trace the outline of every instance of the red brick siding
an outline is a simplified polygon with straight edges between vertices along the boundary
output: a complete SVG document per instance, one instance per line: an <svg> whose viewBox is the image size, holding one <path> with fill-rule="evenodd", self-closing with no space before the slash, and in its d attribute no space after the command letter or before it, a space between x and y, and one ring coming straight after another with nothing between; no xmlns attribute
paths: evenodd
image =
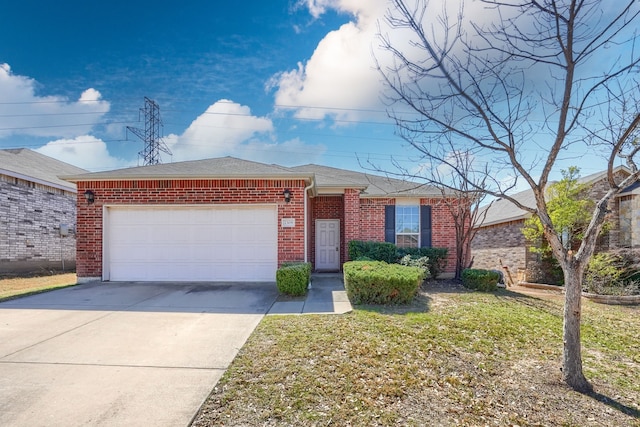
<svg viewBox="0 0 640 427"><path fill-rule="evenodd" d="M197 180L134 180L83 182L78 182L78 211L76 265L78 277L102 277L102 243L103 205L132 205L189 204L193 205L202 204L278 204L278 263L289 261L300 261L304 259L304 180L222 180L201 179ZM85 189L91 189L95 194L95 203L87 205L83 195ZM296 225L292 228L280 228L281 218L294 218ZM290 203L285 203L282 193L285 188L291 189L293 197Z"/></svg>
<svg viewBox="0 0 640 427"><path fill-rule="evenodd" d="M365 198L360 200L360 240L369 241L378 241L383 242L385 239L385 205L395 205L395 199L373 199Z"/></svg>
<svg viewBox="0 0 640 427"><path fill-rule="evenodd" d="M429 205L433 208L431 212L432 218L432 247L441 248L448 248L446 273L450 273L455 272L456 246L456 237L454 220L449 209L441 199L433 198L431 199L420 199L420 205Z"/></svg>
<svg viewBox="0 0 640 427"><path fill-rule="evenodd" d="M346 260L348 257L348 242L354 240L361 240L360 227L360 197L359 190L355 189L345 189L345 192L343 200L344 204L344 231L342 239L342 253L345 254Z"/></svg>
<svg viewBox="0 0 640 427"><path fill-rule="evenodd" d="M310 242L310 261L315 263L315 219L341 219L341 262L347 261L348 249L348 242L352 240L384 241L385 237L384 229L385 223L385 206L396 204L394 198L360 198L358 190L346 190L344 196L321 196L311 199L309 215L311 219ZM432 205L432 246L449 248L448 261L446 272L451 273L455 271L455 230L450 212L441 199L420 199L420 205Z"/></svg>

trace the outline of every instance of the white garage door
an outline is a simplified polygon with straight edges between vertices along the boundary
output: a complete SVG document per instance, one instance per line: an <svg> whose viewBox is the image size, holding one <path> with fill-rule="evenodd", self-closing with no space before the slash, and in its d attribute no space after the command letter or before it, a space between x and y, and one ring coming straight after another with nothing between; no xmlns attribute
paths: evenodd
<svg viewBox="0 0 640 427"><path fill-rule="evenodd" d="M277 212L275 206L191 207L164 206L160 207L107 207L105 222L105 266L104 279L114 281L274 281L277 264Z"/></svg>

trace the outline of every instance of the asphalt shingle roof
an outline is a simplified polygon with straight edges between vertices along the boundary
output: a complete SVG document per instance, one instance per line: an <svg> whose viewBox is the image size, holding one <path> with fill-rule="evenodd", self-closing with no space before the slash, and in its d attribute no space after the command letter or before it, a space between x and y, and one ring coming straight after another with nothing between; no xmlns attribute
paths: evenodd
<svg viewBox="0 0 640 427"><path fill-rule="evenodd" d="M0 150L0 173L6 175L11 176L70 191L76 191L76 185L58 177L64 175L85 173L88 171L25 148L19 149L4 149Z"/></svg>
<svg viewBox="0 0 640 427"><path fill-rule="evenodd" d="M294 167L285 167L244 160L232 157L207 159L136 167L107 171L69 175L62 178L73 182L99 180L142 179L164 179L247 178L305 179L310 182L315 179L316 188L357 188L363 190L362 197L438 197L442 194L433 187L392 178L312 164Z"/></svg>
<svg viewBox="0 0 640 427"><path fill-rule="evenodd" d="M353 171L318 165L313 164L309 164L290 168L288 169L299 171L309 172L314 174L316 178L316 185L320 188L342 187L361 188L364 190L362 197L382 197L386 196L401 197L441 197L441 192L432 186L422 184L388 177Z"/></svg>
<svg viewBox="0 0 640 427"><path fill-rule="evenodd" d="M262 178L266 177L273 178L311 178L312 174L298 173L279 166L255 162L229 157L207 159L133 167L108 171L90 173L67 176L63 178L73 181L106 180L131 179L176 179L181 178L185 179L202 178Z"/></svg>

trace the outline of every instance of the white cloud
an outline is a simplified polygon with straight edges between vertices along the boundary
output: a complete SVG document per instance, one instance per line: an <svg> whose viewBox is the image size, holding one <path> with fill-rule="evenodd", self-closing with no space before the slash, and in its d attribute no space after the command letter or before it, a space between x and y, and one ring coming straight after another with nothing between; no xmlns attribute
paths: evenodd
<svg viewBox="0 0 640 427"><path fill-rule="evenodd" d="M0 105L0 138L7 137L11 135L25 135L45 137L63 137L70 138L90 132L94 127L110 109L109 102L102 100L100 92L92 88L85 90L77 101L73 101L61 96L36 96L37 81L28 77L13 74L9 65L0 63L0 91L2 98Z"/></svg>
<svg viewBox="0 0 640 427"><path fill-rule="evenodd" d="M249 107L241 105L232 101L223 99L209 106L205 112L196 118L181 135L172 134L164 138L165 142L172 153L171 161L181 161L226 156L235 156L262 162L275 162L283 165L282 158L288 158L282 154L290 154L294 157L301 156L309 157L312 152L321 154L324 150L324 146L310 146L298 140L294 140L280 143L275 140L274 131L274 126L270 118L252 115ZM164 161L168 161L164 155Z"/></svg>
<svg viewBox="0 0 640 427"><path fill-rule="evenodd" d="M380 76L376 70L372 53L372 44L376 40L377 28L377 21L383 14L387 3L383 0L371 0L364 2L357 0L303 0L298 4L307 7L312 15L317 18L329 8L354 16L354 20L327 34L318 45L311 58L305 63L299 63L297 69L282 72L272 77L267 88L276 88L275 103L282 109L295 108L297 118L319 119L329 115L338 120L357 120L369 114L363 110L380 108L380 91L382 87Z"/></svg>
<svg viewBox="0 0 640 427"><path fill-rule="evenodd" d="M61 139L52 141L41 147L34 150L40 153L90 171L97 171L115 169L131 166L135 166L135 163L114 157L109 153L105 142L90 135L84 135L69 139Z"/></svg>
<svg viewBox="0 0 640 427"><path fill-rule="evenodd" d="M327 117L346 121L368 119L385 120L387 115L366 110L384 110L385 106L381 101L386 87L377 68L377 63L384 70L394 65L393 55L381 47L380 35L392 36L393 45L418 62L425 58L425 52L414 44L420 42L411 31L405 28L390 28L385 16L394 8L387 0L298 0L297 6L307 9L315 19L320 19L329 9L351 16L352 20L334 31L329 32L320 42L309 60L298 64L298 68L273 75L266 89L276 88L275 103L283 110L294 110L296 118L321 119ZM454 24L461 9L461 3L465 4L464 17L481 25L491 22L497 15L482 2L457 0L431 0L428 4L423 24L427 33L433 35L441 41L445 39L444 34L446 25L438 19L445 14L449 20L449 25ZM413 0L407 0L408 8L413 8ZM466 22L464 28L470 28Z"/></svg>

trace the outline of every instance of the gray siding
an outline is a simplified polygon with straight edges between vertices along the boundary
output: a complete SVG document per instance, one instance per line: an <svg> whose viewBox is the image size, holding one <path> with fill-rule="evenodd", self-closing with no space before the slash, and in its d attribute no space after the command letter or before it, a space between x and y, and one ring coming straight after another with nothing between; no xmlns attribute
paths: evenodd
<svg viewBox="0 0 640 427"><path fill-rule="evenodd" d="M0 273L17 272L36 272L46 270L61 270L64 262L65 270L73 270L75 266L76 197L75 193L0 174ZM60 224L67 224L70 232L65 238L60 236Z"/></svg>

